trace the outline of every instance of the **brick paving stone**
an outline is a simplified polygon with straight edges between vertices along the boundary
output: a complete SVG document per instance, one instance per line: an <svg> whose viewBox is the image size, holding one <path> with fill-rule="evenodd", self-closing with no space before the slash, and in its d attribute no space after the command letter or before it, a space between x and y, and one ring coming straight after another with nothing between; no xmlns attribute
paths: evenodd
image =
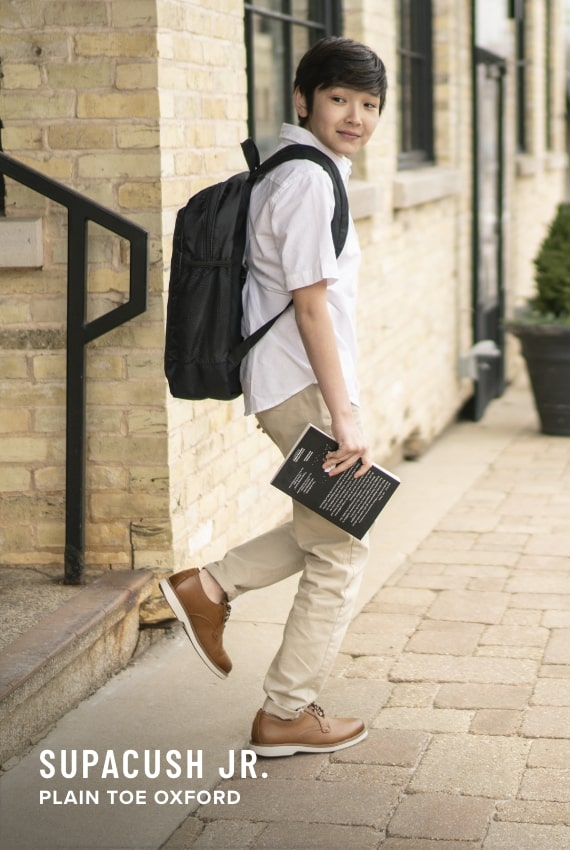
<svg viewBox="0 0 570 850"><path fill-rule="evenodd" d="M472 550L456 550L438 549L432 550L424 549L411 553L408 557L408 561L412 563L420 562L424 563L449 564L494 565L515 567L520 555L516 552L495 552Z"/></svg>
<svg viewBox="0 0 570 850"><path fill-rule="evenodd" d="M493 531L496 527L499 520L497 513L493 510L480 510L469 509L462 506L452 511L437 524L440 531L449 531L456 532L460 531L480 533Z"/></svg>
<svg viewBox="0 0 570 850"><path fill-rule="evenodd" d="M462 656L471 655L477 647L482 630L481 626L474 624L457 624L457 628L449 628L449 623L441 623L437 620L431 627L431 621L427 621L426 628L419 629L410 639L404 647L404 651L411 652L433 654L448 654Z"/></svg>
<svg viewBox="0 0 570 850"><path fill-rule="evenodd" d="M570 826L561 825L542 825L530 823L517 823L495 822L490 826L488 835L483 844L483 850L567 850L570 846Z"/></svg>
<svg viewBox="0 0 570 850"><path fill-rule="evenodd" d="M328 681L319 697L319 702L331 717L351 717L356 715L368 723L373 719L388 700L392 686L388 682L360 679L352 679L344 677Z"/></svg>
<svg viewBox="0 0 570 850"><path fill-rule="evenodd" d="M444 841L480 841L486 833L489 821L493 813L495 805L494 801L482 798L431 793L404 796L388 825L387 836L398 836L412 838L423 838Z"/></svg>
<svg viewBox="0 0 570 850"><path fill-rule="evenodd" d="M496 819L500 821L506 821L544 824L570 824L570 804L553 802L510 800L498 802Z"/></svg>
<svg viewBox="0 0 570 850"><path fill-rule="evenodd" d="M464 732L468 730L472 718L469 712L450 709L415 708L401 707L395 708L385 707L373 722L373 728L422 730L430 732Z"/></svg>
<svg viewBox="0 0 570 850"><path fill-rule="evenodd" d="M240 793L240 802L234 806L216 808L216 818L220 820L234 819L239 811L240 820L251 821L265 820L290 822L293 815L296 822L368 826L383 830L397 802L399 794L398 787L377 783L349 782L340 783L305 780L269 780L257 779L232 780L230 787ZM211 807L203 806L197 810L198 816L206 819L212 816Z"/></svg>
<svg viewBox="0 0 570 850"><path fill-rule="evenodd" d="M435 591L446 590L461 590L466 589L469 582L469 578L458 576L446 575L436 572L432 572L428 574L416 575L408 573L399 580L398 584L400 587L421 588L428 588Z"/></svg>
<svg viewBox="0 0 570 850"><path fill-rule="evenodd" d="M529 768L525 772L518 796L525 800L544 800L558 802L570 803L570 768L563 769L541 768Z"/></svg>
<svg viewBox="0 0 570 850"><path fill-rule="evenodd" d="M391 694L389 699L387 705L392 706L426 707L433 706L436 696L441 686L436 684L426 683L398 683L393 685Z"/></svg>
<svg viewBox="0 0 570 850"><path fill-rule="evenodd" d="M532 699L532 705L570 706L570 679L558 679L551 678L547 679L539 679L535 687Z"/></svg>
<svg viewBox="0 0 570 850"><path fill-rule="evenodd" d="M386 680L390 670L394 663L394 657L385 658L372 655L366 655L357 658L353 658L348 666L344 670L343 675L348 678L356 678Z"/></svg>
<svg viewBox="0 0 570 850"><path fill-rule="evenodd" d="M539 571L544 570L548 571L565 573L568 569L568 556L531 555L523 554L520 558L516 568L520 571L527 570L534 570ZM570 509L567 515L570 519Z"/></svg>
<svg viewBox="0 0 570 850"><path fill-rule="evenodd" d="M540 534L531 536L526 546L525 551L530 554L561 556L567 556L570 551L570 533L559 533L557 534Z"/></svg>
<svg viewBox="0 0 570 850"><path fill-rule="evenodd" d="M544 663L557 664L561 664L565 665L570 664L570 629L553 629L544 654Z"/></svg>
<svg viewBox="0 0 570 850"><path fill-rule="evenodd" d="M566 628L570 629L570 611L558 612L545 612L542 621L543 626L547 628Z"/></svg>
<svg viewBox="0 0 570 850"><path fill-rule="evenodd" d="M519 553L526 544L529 539L529 534L523 533L496 533L484 533L479 535L474 545L475 550L506 552L514 552Z"/></svg>
<svg viewBox="0 0 570 850"><path fill-rule="evenodd" d="M373 783L403 787L408 786L411 776L411 769L372 764L331 764L322 774L320 778L322 781L343 782L351 781L362 782L366 784Z"/></svg>
<svg viewBox="0 0 570 850"><path fill-rule="evenodd" d="M455 620L463 622L473 622L487 624L499 624L508 605L509 599L507 593L487 592L455 591L441 592L427 613L431 619L450 620Z"/></svg>
<svg viewBox="0 0 570 850"><path fill-rule="evenodd" d="M207 824L197 839L190 843L188 839L171 846L172 839L160 850L188 850L191 846L191 850L219 850L223 848L227 850L242 850L247 847L256 846L253 842L261 835L266 827L263 823L250 823L237 821L213 822ZM184 839L183 826L175 833L180 839ZM190 817L189 821L194 820Z"/></svg>
<svg viewBox="0 0 570 850"><path fill-rule="evenodd" d="M423 589L412 590L400 588L393 586L386 586L376 593L372 600L363 608L363 612L379 612L386 611L390 613L411 613L423 614L431 604L435 598L435 594L431 591Z"/></svg>
<svg viewBox="0 0 570 850"><path fill-rule="evenodd" d="M532 741L528 764L529 767L544 767L566 769L570 764L570 740L559 740L546 739Z"/></svg>
<svg viewBox="0 0 570 850"><path fill-rule="evenodd" d="M497 645L492 646L479 646L475 656L503 658L519 658L533 660L540 662L543 656L543 649L539 647L529 646L517 646L509 645L505 646Z"/></svg>
<svg viewBox="0 0 570 850"><path fill-rule="evenodd" d="M502 621L503 625L535 626L541 625L546 628L550 628L548 624L545 620L546 615L542 611L518 609L510 609L505 612Z"/></svg>
<svg viewBox="0 0 570 850"><path fill-rule="evenodd" d="M533 593L525 592L520 592L512 593L509 603L509 607L513 608L534 609L539 609L545 611L570 611L570 594L566 595L560 593L542 592L538 591Z"/></svg>
<svg viewBox="0 0 570 850"><path fill-rule="evenodd" d="M485 629L480 640L481 645L508 645L528 647L544 647L549 637L549 632L544 627L495 625Z"/></svg>
<svg viewBox="0 0 570 850"><path fill-rule="evenodd" d="M435 530L428 534L417 549L420 552L425 549L444 549L455 551L461 551L471 549L475 544L478 538L478 534L471 532L443 531Z"/></svg>
<svg viewBox="0 0 570 850"><path fill-rule="evenodd" d="M186 850L191 847L195 847L195 842L204 830L204 824L196 817L191 816L182 822L180 826L170 837L165 844L162 845L161 850ZM254 828L252 835L256 832Z"/></svg>
<svg viewBox="0 0 570 850"><path fill-rule="evenodd" d="M570 665L557 665L553 664L551 665L545 664L540 667L539 674L540 678L556 678L560 679L565 678L570 678Z"/></svg>
<svg viewBox="0 0 570 850"><path fill-rule="evenodd" d="M408 639L408 635L400 633L392 633L388 630L385 631L379 622L375 633L361 633L349 631L344 640L342 646L343 652L356 655L393 656L399 654L405 645Z"/></svg>
<svg viewBox="0 0 570 850"><path fill-rule="evenodd" d="M358 747L348 748L331 754L330 761L334 763L350 763L373 764L411 768L415 766L428 744L431 738L429 734L420 731L391 729L387 730L379 729L371 729L367 738Z"/></svg>
<svg viewBox="0 0 570 850"><path fill-rule="evenodd" d="M506 591L510 593L565 594L570 594L570 576L558 573L526 574L516 574L508 580Z"/></svg>
<svg viewBox="0 0 570 850"><path fill-rule="evenodd" d="M485 592L501 592L505 589L506 579L492 579L474 578L469 581L466 588L468 591Z"/></svg>
<svg viewBox="0 0 570 850"><path fill-rule="evenodd" d="M566 739L570 738L570 707L544 707L540 706L530 708L525 716L521 730L522 734L528 737L545 738L559 738Z"/></svg>
<svg viewBox="0 0 570 850"><path fill-rule="evenodd" d="M250 847L254 850L299 850L378 850L379 835L377 830L364 826L344 826L327 824L297 823L293 818L289 823L269 824L253 845L243 845L243 847ZM212 845L212 850L225 850L226 844Z"/></svg>
<svg viewBox="0 0 570 850"><path fill-rule="evenodd" d="M390 680L395 682L402 681L428 681L498 684L513 684L534 683L537 669L536 662L523 659L505 659L480 657L472 658L435 655L418 655L411 653L405 653L395 662L390 673Z"/></svg>
<svg viewBox="0 0 570 850"><path fill-rule="evenodd" d="M265 759L259 761L257 765L258 768L257 773L266 772L271 780L278 779L294 780L301 779L317 779L329 764L329 758L328 754L303 754L302 758L292 758L288 757Z"/></svg>
<svg viewBox="0 0 570 850"><path fill-rule="evenodd" d="M505 709L481 709L476 712L470 727L470 732L476 734L506 736L517 734L522 724L523 714L521 711L517 711Z"/></svg>
<svg viewBox="0 0 570 850"><path fill-rule="evenodd" d="M453 841L432 841L428 839L409 838L389 838L381 844L382 850L478 850L479 844L475 845L471 842Z"/></svg>
<svg viewBox="0 0 570 850"><path fill-rule="evenodd" d="M508 578L511 572L509 568L496 565L460 564L450 564L445 567L445 573L452 575L463 575L471 577L469 578L492 579L496 578L503 579Z"/></svg>
<svg viewBox="0 0 570 850"><path fill-rule="evenodd" d="M530 746L529 742L516 738L504 738L492 736L456 735L441 735L434 738L414 775L410 789L417 792L437 792L484 797L501 798L515 795L521 782Z"/></svg>
<svg viewBox="0 0 570 850"><path fill-rule="evenodd" d="M435 702L436 707L483 709L521 709L526 708L532 692L532 686L528 685L478 684L469 684L445 684L440 687Z"/></svg>

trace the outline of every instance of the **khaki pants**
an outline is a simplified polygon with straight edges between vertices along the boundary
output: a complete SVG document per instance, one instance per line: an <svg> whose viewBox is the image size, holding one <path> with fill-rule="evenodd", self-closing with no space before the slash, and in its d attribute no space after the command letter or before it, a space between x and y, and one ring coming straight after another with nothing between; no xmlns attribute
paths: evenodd
<svg viewBox="0 0 570 850"><path fill-rule="evenodd" d="M267 673L264 686L267 697L263 709L284 719L293 718L299 711L318 697L336 657L350 620L368 553L367 537L360 541L308 509L293 501L293 520L229 551L223 559L206 567L225 591L230 601L241 593L273 584L295 573L300 573L298 589L285 626L282 643ZM257 415L259 423L284 455L291 449L304 428L310 422L330 434L330 416L318 387L313 384L281 404Z"/></svg>

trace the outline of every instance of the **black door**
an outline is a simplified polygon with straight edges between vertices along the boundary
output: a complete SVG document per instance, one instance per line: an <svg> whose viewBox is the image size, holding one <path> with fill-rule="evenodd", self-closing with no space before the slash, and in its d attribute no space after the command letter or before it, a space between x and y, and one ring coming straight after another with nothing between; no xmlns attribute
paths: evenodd
<svg viewBox="0 0 570 850"><path fill-rule="evenodd" d="M503 261L504 138L503 127L505 59L489 51L474 47L473 163L473 236L472 305L473 325L472 376L474 380L474 394L464 412L472 419L479 420L492 399L502 394L504 387L504 284Z"/></svg>

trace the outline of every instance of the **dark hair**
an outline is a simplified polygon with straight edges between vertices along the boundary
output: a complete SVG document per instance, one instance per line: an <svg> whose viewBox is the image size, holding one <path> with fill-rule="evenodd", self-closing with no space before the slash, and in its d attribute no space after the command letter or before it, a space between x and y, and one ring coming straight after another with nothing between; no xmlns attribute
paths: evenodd
<svg viewBox="0 0 570 850"><path fill-rule="evenodd" d="M383 62L369 47L351 39L331 36L320 39L302 57L297 68L293 89L298 89L305 98L309 115L312 111L315 90L341 86L375 94L380 100L379 110L381 113L385 103L387 86L386 70ZM301 117L299 123L303 126L307 119Z"/></svg>

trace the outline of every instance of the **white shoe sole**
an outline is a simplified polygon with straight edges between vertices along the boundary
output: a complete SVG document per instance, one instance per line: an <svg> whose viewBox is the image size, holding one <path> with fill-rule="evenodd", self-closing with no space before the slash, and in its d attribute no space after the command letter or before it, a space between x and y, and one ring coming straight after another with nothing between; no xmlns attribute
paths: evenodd
<svg viewBox="0 0 570 850"><path fill-rule="evenodd" d="M333 752L350 747L359 743L365 739L369 733L366 728L362 733L348 740L326 746L294 744L270 745L263 745L250 742L248 749L252 750L259 756L268 758L289 756L299 753L324 753Z"/></svg>
<svg viewBox="0 0 570 850"><path fill-rule="evenodd" d="M225 679L228 674L216 665L205 652L193 630L191 622L179 600L168 579L163 579L159 581L159 586L166 600L183 627L194 649L208 669L220 678Z"/></svg>

